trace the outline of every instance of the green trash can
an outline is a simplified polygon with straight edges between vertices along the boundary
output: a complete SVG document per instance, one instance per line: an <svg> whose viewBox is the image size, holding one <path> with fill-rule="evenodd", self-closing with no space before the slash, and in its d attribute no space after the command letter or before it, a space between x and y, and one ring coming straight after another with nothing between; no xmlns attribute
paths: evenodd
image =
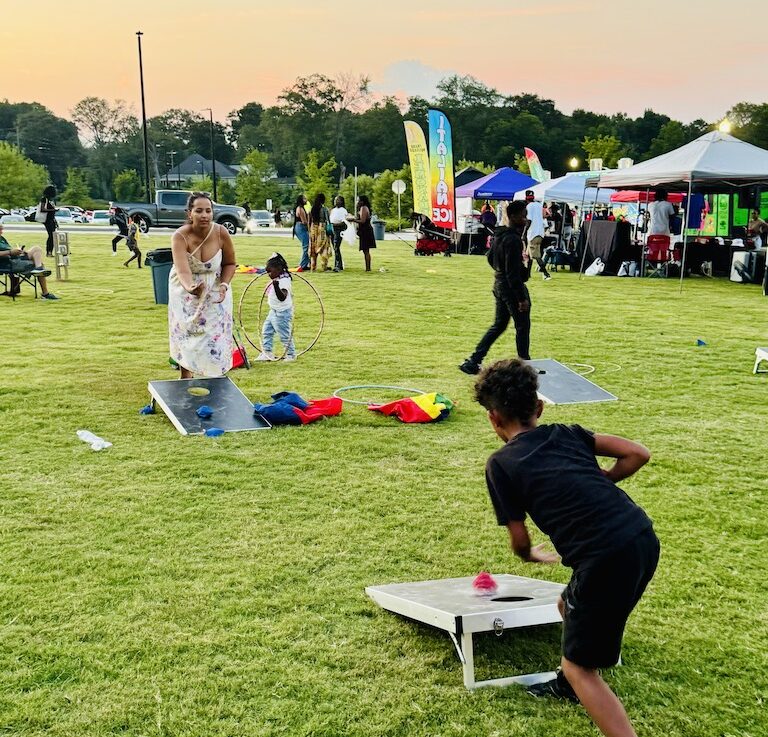
<svg viewBox="0 0 768 737"><path fill-rule="evenodd" d="M144 265L150 268L152 275L155 303L158 304L168 304L169 298L169 276L173 263L172 250L169 248L162 248L147 252Z"/></svg>
<svg viewBox="0 0 768 737"><path fill-rule="evenodd" d="M386 225L385 221L375 217L371 219L371 224L374 232L374 236L375 240L379 241L383 241L385 238L385 231Z"/></svg>

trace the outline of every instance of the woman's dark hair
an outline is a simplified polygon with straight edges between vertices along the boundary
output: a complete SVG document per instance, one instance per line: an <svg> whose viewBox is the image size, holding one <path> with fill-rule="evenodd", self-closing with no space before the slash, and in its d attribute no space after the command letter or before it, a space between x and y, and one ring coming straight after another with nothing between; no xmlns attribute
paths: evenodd
<svg viewBox="0 0 768 737"><path fill-rule="evenodd" d="M297 198L294 208L294 212L299 207L303 206L304 204L304 200L305 198L303 194L299 194Z"/></svg>
<svg viewBox="0 0 768 737"><path fill-rule="evenodd" d="M358 198L358 208L364 206L371 210L371 205L369 199L366 195L361 194Z"/></svg>
<svg viewBox="0 0 768 737"><path fill-rule="evenodd" d="M43 194L43 198L50 199L55 198L57 194L57 190L55 186L49 185L44 189Z"/></svg>
<svg viewBox="0 0 768 737"><path fill-rule="evenodd" d="M141 215L137 213L134 213L134 214L130 216L131 221L138 224L141 222Z"/></svg>
<svg viewBox="0 0 768 737"><path fill-rule="evenodd" d="M203 198L207 199L213 204L210 193L195 191L190 194L187 201L186 208L187 212L191 211L194 206L195 201L198 199Z"/></svg>
<svg viewBox="0 0 768 737"><path fill-rule="evenodd" d="M288 273L289 278L293 278L290 275L288 263L282 255L278 253L274 253L273 256L268 259L266 263L266 267L274 268L278 268L282 272Z"/></svg>
<svg viewBox="0 0 768 737"><path fill-rule="evenodd" d="M474 397L486 410L494 410L507 420L526 424L536 413L538 401L538 376L535 369L519 358L499 360L482 371L474 386Z"/></svg>
<svg viewBox="0 0 768 737"><path fill-rule="evenodd" d="M666 190L659 188L654 191L654 201L666 201L668 196Z"/></svg>
<svg viewBox="0 0 768 737"><path fill-rule="evenodd" d="M322 208L325 203L326 199L325 194L321 193L316 195L313 203L310 214L312 218L313 222L319 222L321 218L321 214Z"/></svg>
<svg viewBox="0 0 768 737"><path fill-rule="evenodd" d="M337 195L335 199L335 206L338 207L345 207L345 200L343 196L341 195Z"/></svg>

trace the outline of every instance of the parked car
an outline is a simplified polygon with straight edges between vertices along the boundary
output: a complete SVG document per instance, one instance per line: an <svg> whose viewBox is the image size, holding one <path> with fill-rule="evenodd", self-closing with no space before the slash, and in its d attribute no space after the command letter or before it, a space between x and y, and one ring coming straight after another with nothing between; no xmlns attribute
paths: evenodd
<svg viewBox="0 0 768 737"><path fill-rule="evenodd" d="M129 217L138 215L140 219L139 226L142 232L147 232L150 227L171 227L178 228L187 222L186 202L191 192L180 190L156 190L154 203L124 202L116 202L110 203L112 208L120 207L128 213ZM244 229L246 225L245 210L241 207L213 203L213 218L215 222L224 226L230 234L234 235L238 229Z"/></svg>
<svg viewBox="0 0 768 737"><path fill-rule="evenodd" d="M17 214L12 214L8 214L0 215L0 224L20 223L24 223L26 219L22 216Z"/></svg>
<svg viewBox="0 0 768 737"><path fill-rule="evenodd" d="M94 225L109 225L111 215L109 210L94 210L91 214L90 218L88 221L89 224Z"/></svg>
<svg viewBox="0 0 768 737"><path fill-rule="evenodd" d="M256 210L251 212L250 216L246 223L245 230L246 232L251 233L260 227L270 227L274 221L274 217L268 210Z"/></svg>
<svg viewBox="0 0 768 737"><path fill-rule="evenodd" d="M83 223L87 222L86 213L84 209L78 206L62 205L59 209L67 209L71 211L73 222L79 223Z"/></svg>
<svg viewBox="0 0 768 737"><path fill-rule="evenodd" d="M73 216L72 212L67 208L58 208L55 213L56 221L60 224L71 224L77 222Z"/></svg>

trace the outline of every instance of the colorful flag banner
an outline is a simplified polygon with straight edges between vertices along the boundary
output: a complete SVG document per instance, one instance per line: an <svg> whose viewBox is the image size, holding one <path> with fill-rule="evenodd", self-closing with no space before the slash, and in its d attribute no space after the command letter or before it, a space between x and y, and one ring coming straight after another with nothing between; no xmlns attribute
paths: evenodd
<svg viewBox="0 0 768 737"><path fill-rule="evenodd" d="M450 413L454 405L448 397L439 393L431 393L407 398L381 405L368 405L369 410L380 412L386 415L395 417L405 423L426 423L445 419Z"/></svg>
<svg viewBox="0 0 768 737"><path fill-rule="evenodd" d="M544 182L547 178L545 175L543 168L536 153L531 149L526 147L524 149L529 168L530 176L538 182Z"/></svg>
<svg viewBox="0 0 768 737"><path fill-rule="evenodd" d="M431 219L435 225L445 228L456 229L455 212L454 171L451 125L445 114L441 110L431 109L428 111L429 131L429 157L431 172L431 180L430 187L432 203L432 212Z"/></svg>
<svg viewBox="0 0 768 737"><path fill-rule="evenodd" d="M429 178L430 174L429 165L429 157L425 138L422 128L414 121L404 121L405 132L412 178L414 205L414 212L430 217L432 209Z"/></svg>

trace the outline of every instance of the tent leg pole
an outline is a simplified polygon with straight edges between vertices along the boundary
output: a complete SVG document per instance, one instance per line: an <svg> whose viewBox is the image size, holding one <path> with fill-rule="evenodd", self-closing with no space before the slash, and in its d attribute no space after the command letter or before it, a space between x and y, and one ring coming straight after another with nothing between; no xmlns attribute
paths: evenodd
<svg viewBox="0 0 768 737"><path fill-rule="evenodd" d="M594 221L596 204L598 199L600 186L598 185L595 190L594 200L592 206L592 211L586 236L584 240L584 248L580 268L579 280L581 280L583 276L586 253L588 243L591 232L592 222Z"/></svg>
<svg viewBox="0 0 768 737"><path fill-rule="evenodd" d="M689 181L688 194L686 204L685 214L683 226L683 244L679 290L679 294L681 294L683 289L684 269L686 261L687 247L687 232L690 213L692 190L692 176Z"/></svg>

